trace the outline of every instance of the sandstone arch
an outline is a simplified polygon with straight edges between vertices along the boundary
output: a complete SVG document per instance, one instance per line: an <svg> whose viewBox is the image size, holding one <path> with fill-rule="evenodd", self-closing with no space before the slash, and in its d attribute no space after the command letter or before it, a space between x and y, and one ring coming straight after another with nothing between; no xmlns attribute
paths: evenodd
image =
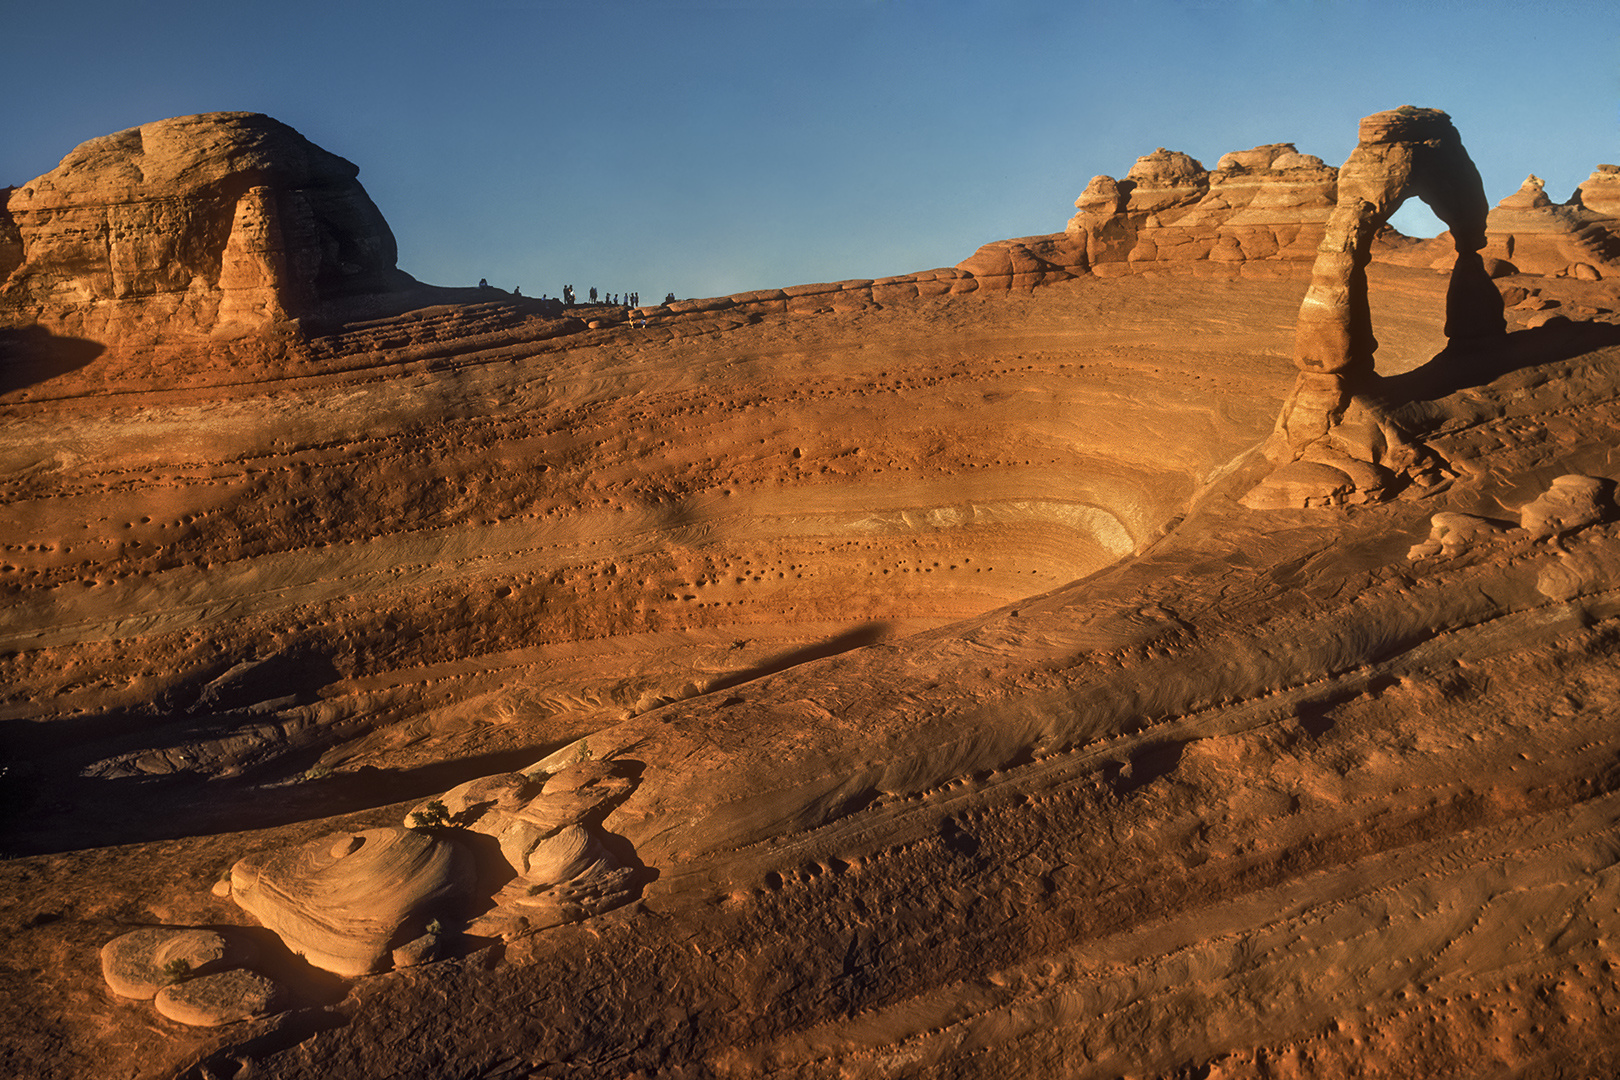
<svg viewBox="0 0 1620 1080"><path fill-rule="evenodd" d="M1441 110L1404 107L1367 116L1360 123L1358 145L1339 171L1337 200L1314 264L1311 284L1301 307L1296 331L1294 360L1301 374L1281 413L1269 456L1283 463L1299 461L1340 423L1353 399L1375 383L1374 354L1377 348L1368 301L1366 272L1373 236L1408 197L1420 197L1450 229L1457 254L1447 295L1445 333L1451 340L1493 338L1506 334L1502 300L1485 269L1479 251L1485 247L1488 204L1479 175L1448 115ZM1338 449L1363 464L1377 465L1370 447L1359 453ZM1365 479L1353 486L1369 495Z"/></svg>

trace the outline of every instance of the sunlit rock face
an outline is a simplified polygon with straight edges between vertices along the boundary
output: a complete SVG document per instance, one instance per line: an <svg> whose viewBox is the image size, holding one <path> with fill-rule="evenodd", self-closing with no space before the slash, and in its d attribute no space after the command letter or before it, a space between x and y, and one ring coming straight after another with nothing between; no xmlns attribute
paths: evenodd
<svg viewBox="0 0 1620 1080"><path fill-rule="evenodd" d="M10 192L0 222L0 314L13 323L36 322L59 332L101 341L128 335L242 334L309 313L327 298L390 288L401 282L393 233L357 180L357 166L316 146L286 124L259 114L224 111L159 121L84 142L54 170Z"/></svg>
<svg viewBox="0 0 1620 1080"><path fill-rule="evenodd" d="M1505 198L1489 211L1487 256L1500 259L1520 271L1531 274L1606 277L1620 273L1620 167L1601 164L1563 204L1554 203L1545 195L1543 180L1530 175L1519 190Z"/></svg>
<svg viewBox="0 0 1620 1080"><path fill-rule="evenodd" d="M1337 203L1321 242L1296 327L1294 361L1300 373L1294 391L1284 404L1268 454L1283 467L1249 498L1250 507L1269 508L1363 501L1383 497L1393 473L1417 463L1376 415L1352 415L1351 403L1374 388L1374 354L1378 347L1372 328L1367 271L1376 234L1408 197L1422 198L1450 227L1455 253L1446 304L1445 333L1453 341L1489 342L1505 335L1503 303L1477 252L1486 245L1487 204L1480 177L1448 115L1439 110L1404 107L1372 114L1360 121L1358 145L1339 171ZM1338 430L1349 416L1360 430L1351 438Z"/></svg>
<svg viewBox="0 0 1620 1080"><path fill-rule="evenodd" d="M1336 171L1314 156L1299 153L1291 143L1276 143L1224 154L1212 172L1187 154L1161 148L1138 159L1122 181L1108 176L1095 176L1075 204L1077 211L1065 230L1072 243L1083 245L1090 270L1100 276L1157 270L1201 271L1214 275L1284 273L1311 258L1334 202Z"/></svg>

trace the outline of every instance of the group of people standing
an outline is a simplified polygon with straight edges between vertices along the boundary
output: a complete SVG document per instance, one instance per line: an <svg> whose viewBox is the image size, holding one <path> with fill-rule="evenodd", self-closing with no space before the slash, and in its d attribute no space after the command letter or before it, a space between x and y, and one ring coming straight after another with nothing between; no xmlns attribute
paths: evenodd
<svg viewBox="0 0 1620 1080"><path fill-rule="evenodd" d="M640 306L639 292L630 292L622 294L606 294L600 302L615 306L634 307ZM564 306L575 306L578 302L573 286L570 284L563 287L561 298ZM595 304L599 303L597 287L591 287L588 292L589 303ZM491 288L486 279L480 279L479 286L480 290ZM675 297L672 292L666 295L665 304L674 303ZM512 296L521 296L520 288L513 287ZM542 294L542 300L547 298Z"/></svg>
<svg viewBox="0 0 1620 1080"><path fill-rule="evenodd" d="M639 305L639 292L619 294L608 294L603 297L601 302L616 306L634 307ZM578 303L573 285L564 285L562 293L562 299L565 305L572 306ZM588 293L589 301L592 305L598 303L598 291L595 287L591 287Z"/></svg>

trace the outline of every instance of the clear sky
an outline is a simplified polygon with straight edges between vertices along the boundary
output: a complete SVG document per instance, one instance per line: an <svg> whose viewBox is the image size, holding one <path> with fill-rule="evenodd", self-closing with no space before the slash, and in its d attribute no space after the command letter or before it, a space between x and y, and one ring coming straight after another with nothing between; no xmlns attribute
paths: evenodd
<svg viewBox="0 0 1620 1080"><path fill-rule="evenodd" d="M1161 146L1186 151L1212 167L1222 152L1286 140L1336 166L1350 153L1359 116L1407 103L1450 111L1495 201L1535 171L1560 201L1600 162L1620 162L1620 4L1612 0L1113 0L1107 3L1010 0L249 0L197 3L59 0L4 5L6 72L12 91L0 125L0 184L20 184L52 168L78 142L159 118L221 109L267 112L352 162L399 239L401 268L432 284L490 283L556 296L565 282L658 300L951 266L987 241L1061 230L1091 175L1123 175L1138 156Z"/></svg>

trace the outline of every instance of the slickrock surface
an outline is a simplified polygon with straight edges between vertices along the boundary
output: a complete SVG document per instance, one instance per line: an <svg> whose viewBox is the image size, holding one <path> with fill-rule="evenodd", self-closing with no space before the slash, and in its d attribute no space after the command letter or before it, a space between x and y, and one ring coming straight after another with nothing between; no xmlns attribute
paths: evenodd
<svg viewBox="0 0 1620 1080"><path fill-rule="evenodd" d="M1260 452L1297 372L1290 360L1304 277L1075 274L1037 237L982 248L980 269L791 288L649 310L645 328L610 310L561 313L527 300L418 294L399 309L225 339L103 340L77 353L30 329L28 365L0 393L0 687L9 802L0 914L12 956L0 970L0 1073L46 1077L699 1076L778 1077L1611 1075L1620 1069L1620 735L1620 528L1612 488L1620 472L1620 292L1612 278L1500 276L1509 335L1440 365L1447 276L1419 266L1366 266L1383 405L1433 478L1347 510L1251 509L1239 502L1273 467ZM98 950L154 923L258 935L273 1015L236 1020L259 985L178 984L168 1013L109 991ZM417 906L380 918L422 879L412 868L466 845L465 915ZM1182 199L1203 172L1167 153L1137 174L1154 198ZM270 886L303 897L296 919L253 909L307 964L236 904ZM1268 146L1225 158L1216 172L1268 179L1287 152ZM436 799L451 819L441 833L399 828ZM371 921L363 958L340 928Z"/></svg>

